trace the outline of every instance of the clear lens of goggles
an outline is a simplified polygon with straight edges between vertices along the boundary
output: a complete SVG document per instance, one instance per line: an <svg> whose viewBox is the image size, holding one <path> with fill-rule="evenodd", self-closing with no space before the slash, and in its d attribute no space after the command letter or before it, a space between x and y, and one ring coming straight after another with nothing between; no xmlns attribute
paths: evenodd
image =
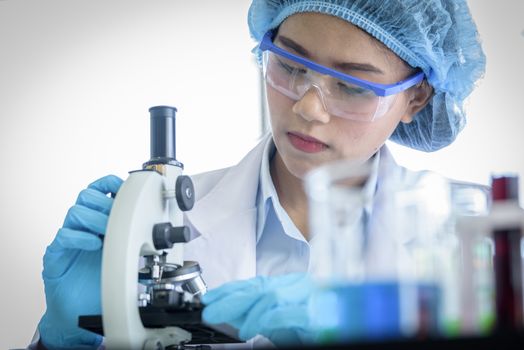
<svg viewBox="0 0 524 350"><path fill-rule="evenodd" d="M357 121L370 122L379 118L388 112L394 101L396 95L378 96L371 90L333 77L315 72L300 64L269 51L264 51L263 65L266 82L277 91L294 100L300 100L311 88L315 88L322 102L324 109L331 114L343 118Z"/></svg>

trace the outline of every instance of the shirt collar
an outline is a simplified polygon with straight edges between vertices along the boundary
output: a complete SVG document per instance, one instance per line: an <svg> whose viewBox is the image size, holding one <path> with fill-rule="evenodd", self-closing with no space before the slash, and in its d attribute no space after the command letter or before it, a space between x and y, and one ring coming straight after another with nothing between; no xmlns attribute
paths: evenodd
<svg viewBox="0 0 524 350"><path fill-rule="evenodd" d="M275 153L276 149L272 136L270 137L264 147L260 171L257 198L257 217L256 242L258 243L262 235L266 221L267 215L271 205L276 210L275 206L280 206L277 193L272 180L270 172L270 162ZM373 206L373 199L377 188L380 158L380 151L373 156L371 166L371 173L363 189L365 201L364 209L367 215L371 215Z"/></svg>
<svg viewBox="0 0 524 350"><path fill-rule="evenodd" d="M381 154L381 150L377 151L371 160L371 170L370 175L364 186L363 191L364 196L365 200L365 204L364 208L366 212L366 214L371 215L373 207L373 199L376 193L377 189L379 170L379 166Z"/></svg>

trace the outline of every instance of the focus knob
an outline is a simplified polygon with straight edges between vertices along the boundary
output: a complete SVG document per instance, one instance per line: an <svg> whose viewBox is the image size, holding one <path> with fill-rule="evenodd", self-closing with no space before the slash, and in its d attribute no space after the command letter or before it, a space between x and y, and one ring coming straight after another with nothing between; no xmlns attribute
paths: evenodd
<svg viewBox="0 0 524 350"><path fill-rule="evenodd" d="M190 239L190 229L186 226L173 227L170 223L161 223L159 224L155 224L153 228L153 241L154 245L157 250L166 249L172 248L173 244L178 243L187 243Z"/></svg>
<svg viewBox="0 0 524 350"><path fill-rule="evenodd" d="M182 175L177 178L175 187L176 197L177 202L179 207L182 211L189 211L193 207L195 200L194 191L194 187L191 178L188 176Z"/></svg>

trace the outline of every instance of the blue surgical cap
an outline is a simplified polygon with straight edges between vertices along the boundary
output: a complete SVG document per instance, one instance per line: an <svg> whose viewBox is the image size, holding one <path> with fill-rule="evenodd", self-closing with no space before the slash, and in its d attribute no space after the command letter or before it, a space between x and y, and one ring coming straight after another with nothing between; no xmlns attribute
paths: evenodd
<svg viewBox="0 0 524 350"><path fill-rule="evenodd" d="M472 18L465 0L253 0L248 13L248 24L252 36L258 43L268 30L276 28L288 17L294 14L304 12L316 12L335 16L345 20L361 28L384 44L412 67L422 69L434 91L434 95L426 107L415 115L411 123L399 123L390 139L395 142L411 148L428 152L438 150L452 143L465 124L464 101L472 91L477 81L483 76L485 69L485 57L480 42L476 26ZM261 51L256 47L254 51L260 61Z"/></svg>

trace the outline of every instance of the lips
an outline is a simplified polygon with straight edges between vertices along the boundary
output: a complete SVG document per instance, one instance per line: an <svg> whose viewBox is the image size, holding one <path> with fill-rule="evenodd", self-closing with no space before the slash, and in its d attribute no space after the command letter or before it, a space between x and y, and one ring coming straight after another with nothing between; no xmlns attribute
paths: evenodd
<svg viewBox="0 0 524 350"><path fill-rule="evenodd" d="M309 136L303 134L292 132L288 132L287 135L290 142L297 150L307 153L317 153L324 150L329 147L324 143L319 140Z"/></svg>

